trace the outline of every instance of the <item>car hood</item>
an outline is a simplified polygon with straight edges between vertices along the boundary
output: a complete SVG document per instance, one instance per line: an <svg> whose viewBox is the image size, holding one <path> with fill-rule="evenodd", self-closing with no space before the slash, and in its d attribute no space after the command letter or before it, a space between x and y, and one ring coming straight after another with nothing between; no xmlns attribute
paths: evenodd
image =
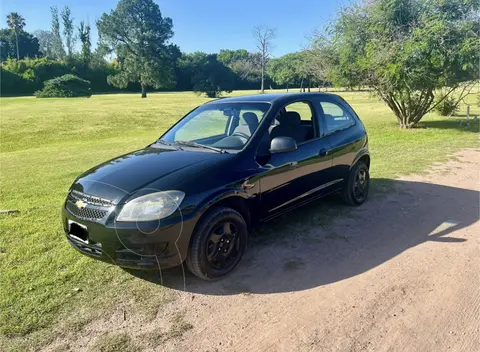
<svg viewBox="0 0 480 352"><path fill-rule="evenodd" d="M146 192L167 190L181 182L183 178L191 177L231 156L232 155L200 150L196 151L165 149L152 147L147 148L123 155L103 163L87 171L78 177L71 188L77 191L94 196L111 200L118 202L127 196L141 189L147 189ZM157 182L162 179L167 182Z"/></svg>

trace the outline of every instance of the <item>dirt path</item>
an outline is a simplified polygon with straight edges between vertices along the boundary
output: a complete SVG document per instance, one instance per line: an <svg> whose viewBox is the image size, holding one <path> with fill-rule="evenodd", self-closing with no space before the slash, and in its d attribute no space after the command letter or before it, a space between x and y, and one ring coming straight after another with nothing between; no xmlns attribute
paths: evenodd
<svg viewBox="0 0 480 352"><path fill-rule="evenodd" d="M164 275L164 284L179 288L176 300L149 323L123 322L116 324L116 328L130 333L137 338L164 327L175 312L183 312L182 320L193 325L157 346L150 345L152 350L183 351L462 351L480 351L480 258L479 185L480 151L465 150L449 163L436 166L426 175L383 181L394 188L387 196L371 197L368 202L345 217L339 218L330 226L311 229L285 242L255 247L248 252L243 264L227 279L213 283L205 283L188 276L186 280L186 292L182 291L183 281L175 277L175 273ZM113 317L104 327L105 331L112 329Z"/></svg>

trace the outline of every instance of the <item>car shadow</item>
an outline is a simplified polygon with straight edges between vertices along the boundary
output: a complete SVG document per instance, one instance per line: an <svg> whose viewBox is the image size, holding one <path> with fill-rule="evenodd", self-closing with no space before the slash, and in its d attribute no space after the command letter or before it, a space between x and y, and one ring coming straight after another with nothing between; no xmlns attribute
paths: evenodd
<svg viewBox="0 0 480 352"><path fill-rule="evenodd" d="M446 246L457 246L468 240L449 236L453 231L469 226L478 220L479 192L465 189L420 182L380 179L372 179L372 190L368 201L359 208L350 208L341 204L336 197L330 197L307 205L264 225L252 233L250 246L237 269L230 275L218 281L207 282L195 277L183 266L158 272L129 270L130 273L141 279L178 290L211 295L224 295L244 293L264 294L304 290L350 278L383 264L410 248L436 241Z"/></svg>

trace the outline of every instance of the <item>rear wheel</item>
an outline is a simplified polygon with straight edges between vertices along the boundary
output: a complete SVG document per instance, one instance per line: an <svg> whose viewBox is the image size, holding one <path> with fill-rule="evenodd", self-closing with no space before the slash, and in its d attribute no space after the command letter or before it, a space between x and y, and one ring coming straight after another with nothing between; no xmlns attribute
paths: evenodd
<svg viewBox="0 0 480 352"><path fill-rule="evenodd" d="M342 191L342 198L347 204L357 206L362 204L366 199L368 195L370 182L369 175L369 170L367 165L363 162L359 161L350 170L347 182L346 182Z"/></svg>
<svg viewBox="0 0 480 352"><path fill-rule="evenodd" d="M213 280L218 279L230 273L238 264L246 249L248 233L245 221L241 215L233 209L226 207L214 207L200 219L192 236L188 256L186 260L187 267L195 275L206 280Z"/></svg>

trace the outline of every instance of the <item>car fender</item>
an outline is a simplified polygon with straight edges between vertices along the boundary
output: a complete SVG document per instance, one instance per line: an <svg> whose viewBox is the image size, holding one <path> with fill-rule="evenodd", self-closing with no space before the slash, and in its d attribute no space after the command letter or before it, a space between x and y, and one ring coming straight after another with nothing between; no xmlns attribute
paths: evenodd
<svg viewBox="0 0 480 352"><path fill-rule="evenodd" d="M197 206L198 211L202 214L206 212L210 208L216 204L229 198L234 197L239 197L246 201L250 198L249 194L245 190L237 189L223 189L209 195L200 202Z"/></svg>
<svg viewBox="0 0 480 352"><path fill-rule="evenodd" d="M362 157L367 156L370 158L370 155L368 149L364 148L365 149L361 149L357 154L352 164L351 163L350 170Z"/></svg>
<svg viewBox="0 0 480 352"><path fill-rule="evenodd" d="M243 216L249 227L257 223L256 210L259 205L259 198L257 192L250 192L253 188L247 189L235 188L237 189L228 188L230 189L222 189L210 195L197 204L197 214L200 219L208 210L217 205L220 205L234 208L236 210Z"/></svg>

